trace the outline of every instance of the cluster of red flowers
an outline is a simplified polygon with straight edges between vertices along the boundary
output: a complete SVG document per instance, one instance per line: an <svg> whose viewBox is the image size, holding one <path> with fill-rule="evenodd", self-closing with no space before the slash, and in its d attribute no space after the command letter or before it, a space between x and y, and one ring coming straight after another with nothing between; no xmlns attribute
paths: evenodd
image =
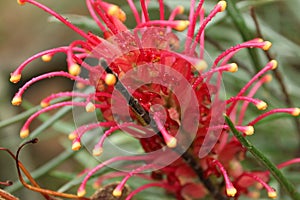
<svg viewBox="0 0 300 200"><path fill-rule="evenodd" d="M300 112L299 108L279 108L268 111L249 122L243 120L249 104L254 104L260 111L268 108L265 102L253 97L262 84L269 82L272 77L267 72L277 68L277 62L273 60L269 62L234 96L222 101L220 97L222 72L237 72L237 64L228 62L238 51L247 48L257 48L267 51L272 44L260 38L254 39L232 47L220 54L209 67L204 57L204 30L209 21L226 8L226 1L219 1L205 18L202 0L198 4L191 0L188 20L177 20L176 16L184 13L184 8L180 6L175 7L166 19L164 0L158 0L160 15L159 19L153 20L149 17L148 6L150 1L140 0L138 6L131 0L127 0L137 24L135 29L129 30L124 23L126 15L118 6L99 0L85 0L92 17L103 33L103 38L90 32L86 33L52 10L34 0L17 0L20 5L30 3L44 10L81 35L85 39L72 42L69 46L59 47L41 52L31 57L21 64L11 75L10 82L17 83L21 78L21 73L29 63L38 58L48 63L57 52L67 54L68 72L60 71L47 73L34 78L21 87L12 100L12 105L21 105L22 96L26 89L36 82L47 78L61 76L76 81L78 87L92 87L94 92L88 93L72 91L53 94L41 101L41 109L29 117L19 133L22 138L28 137L30 123L42 113L66 106L85 107L87 112L93 112L97 109L101 110L104 120L96 123L84 124L68 136L73 141L72 150L80 150L82 137L87 132L98 127L107 128L93 149L93 156L99 156L106 150L103 146L107 137L118 130L122 130L138 140L145 153L141 155L119 156L109 159L88 171L78 190L78 197L84 197L86 184L90 177L107 165L122 161L132 161L123 171L111 172L98 178L96 183L100 185L103 180L121 176L125 176L114 189L112 195L120 197L127 181L132 175L148 180L148 183L132 190L125 199L130 199L136 194L150 187L159 187L163 188L178 199L205 198L208 194L217 199L236 198L243 194L253 197L258 193L248 189L258 183L266 189L269 197L276 198L276 191L267 184L269 172L252 172L244 170L240 161L244 159L246 150L236 138L229 136L229 126L224 123L223 114L228 116L235 122L236 128L246 136L253 135L255 123L270 115L283 112L298 116ZM76 97L83 101L64 101L57 103L50 103L60 97ZM88 58L96 59L98 63L93 65L84 60ZM88 73L89 79L81 77L82 68ZM185 38L178 37L177 32L186 32ZM293 160L278 166L283 167L297 161ZM151 173L141 174L150 169ZM237 104L242 103L239 109ZM213 176L219 177L212 180Z"/></svg>

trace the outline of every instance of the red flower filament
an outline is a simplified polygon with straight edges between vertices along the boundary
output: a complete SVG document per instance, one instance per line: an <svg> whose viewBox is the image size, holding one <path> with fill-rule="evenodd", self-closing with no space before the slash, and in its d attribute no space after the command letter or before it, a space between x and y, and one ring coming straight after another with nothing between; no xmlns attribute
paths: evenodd
<svg viewBox="0 0 300 200"><path fill-rule="evenodd" d="M106 129L94 146L93 156L101 156L105 150L104 143L113 133L123 134L117 130L122 130L138 140L145 154L133 156L119 156L106 160L88 171L77 192L78 198L86 195L85 187L90 177L109 164L124 161L132 161L128 171L105 174L95 182L99 185L103 180L120 176L124 177L111 194L116 197L121 196L127 180L134 176L148 180L150 182L132 190L127 199L131 199L134 195L150 187L161 187L178 199L205 198L206 194L218 199L223 199L251 194L248 188L259 182L265 189L271 199L276 197L276 191L268 185L269 172L253 172L244 170L240 162L245 156L246 150L235 137L229 137L229 128L222 119L225 112L235 123L237 130L243 133L245 137L253 134L255 125L264 118L277 113L288 113L296 117L300 113L299 108L279 108L268 111L249 122L244 120L249 104L253 104L259 110L267 110L267 103L253 96L260 87L271 80L271 76L267 72L277 68L277 62L271 59L236 95L224 100L219 99L222 74L228 72L235 73L238 69L237 64L228 62L239 51L246 48L257 48L266 51L271 47L271 42L258 38L234 46L221 53L207 70L208 62L204 57L204 36L207 25L216 15L226 9L226 1L219 1L205 18L202 0L196 5L195 1L191 0L188 20L178 20L176 16L184 13L184 8L180 6L175 7L167 18L163 0L158 0L159 18L152 20L148 8L149 1L141 0L139 8L133 0L127 0L136 22L136 29L130 30L125 26L126 14L119 6L99 0L86 0L86 4L91 16L103 33L103 38L89 32L85 32L51 9L34 0L18 0L19 5L32 4L44 10L83 37L83 40L73 41L70 45L51 49L39 53L24 61L11 75L10 81L16 83L21 79L21 75L29 63L38 58L48 63L59 52L67 55L68 72L60 71L47 73L34 78L21 87L12 100L12 105L21 105L22 97L27 88L38 81L54 77L64 77L75 81L78 86L91 87L95 90L87 94L79 91L58 92L41 100L41 109L29 117L21 129L20 136L24 138L30 136L30 123L42 113L66 106L83 107L89 112L101 111L104 121L87 124L79 127L69 135L73 150L79 150L82 145L82 138L90 130L100 127ZM175 159L168 163L160 162L152 153L161 150ZM123 110L114 115L114 107L119 104L130 107L128 116ZM63 101L56 104L52 101L63 97L74 97L82 101ZM84 60L90 58L96 59L99 63L93 66ZM183 42L176 34L179 30L186 37ZM283 163L280 167L299 162L300 159ZM81 70L88 72L89 79L81 77ZM225 110L214 109L221 101ZM194 193L188 188L197 188L198 194ZM132 90L128 85L139 85ZM215 141L212 146L205 146L211 141ZM207 153L200 157L201 152L205 151L208 147ZM115 98L117 90L120 98ZM211 82L217 76L216 83ZM139 174L151 170L148 174ZM241 109L236 108L241 102ZM195 131L191 132L196 123ZM138 80L135 76L144 78ZM212 176L220 177L214 180ZM132 77L128 76L132 72Z"/></svg>

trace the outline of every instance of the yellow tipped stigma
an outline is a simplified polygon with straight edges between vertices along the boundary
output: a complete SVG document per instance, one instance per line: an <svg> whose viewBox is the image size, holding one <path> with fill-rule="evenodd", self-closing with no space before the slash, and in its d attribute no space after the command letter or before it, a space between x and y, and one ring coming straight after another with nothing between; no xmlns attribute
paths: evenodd
<svg viewBox="0 0 300 200"><path fill-rule="evenodd" d="M68 137L69 140L74 140L77 136L77 134L73 132L69 134Z"/></svg>
<svg viewBox="0 0 300 200"><path fill-rule="evenodd" d="M72 150L74 151L78 151L81 147L81 143L78 141L77 141L73 143L72 146Z"/></svg>
<svg viewBox="0 0 300 200"><path fill-rule="evenodd" d="M177 7L178 11L179 14L183 14L184 12L184 7L180 5Z"/></svg>
<svg viewBox="0 0 300 200"><path fill-rule="evenodd" d="M269 41L265 41L265 44L262 49L266 51L267 50L269 50L272 45L273 44Z"/></svg>
<svg viewBox="0 0 300 200"><path fill-rule="evenodd" d="M21 130L20 133L20 137L23 138L27 138L29 135L29 130L27 129L23 130Z"/></svg>
<svg viewBox="0 0 300 200"><path fill-rule="evenodd" d="M256 183L255 186L255 188L259 190L263 189L263 185L260 183Z"/></svg>
<svg viewBox="0 0 300 200"><path fill-rule="evenodd" d="M227 5L227 2L222 0L223 1L219 1L218 4L219 6L220 4L221 10L220 8L220 12L222 12L226 9Z"/></svg>
<svg viewBox="0 0 300 200"><path fill-rule="evenodd" d="M190 23L188 20L179 20L177 26L174 27L175 30L179 31L183 31L187 28Z"/></svg>
<svg viewBox="0 0 300 200"><path fill-rule="evenodd" d="M274 191L270 191L269 193L268 191L268 197L270 198L274 198L272 199L277 198L277 193Z"/></svg>
<svg viewBox="0 0 300 200"><path fill-rule="evenodd" d="M14 75L12 74L10 78L10 82L14 83L18 83L19 82L21 78L21 74Z"/></svg>
<svg viewBox="0 0 300 200"><path fill-rule="evenodd" d="M93 149L93 156L100 156L103 152L103 148L97 148Z"/></svg>
<svg viewBox="0 0 300 200"><path fill-rule="evenodd" d="M42 101L41 103L40 101L40 106L43 108L48 107L50 105L49 102Z"/></svg>
<svg viewBox="0 0 300 200"><path fill-rule="evenodd" d="M249 191L249 193L247 195L252 199L259 199L260 197L260 192L256 191Z"/></svg>
<svg viewBox="0 0 300 200"><path fill-rule="evenodd" d="M115 75L113 74L109 74L111 73L107 74L105 77L105 80L104 80L107 85L110 86L114 85L115 84L117 80Z"/></svg>
<svg viewBox="0 0 300 200"><path fill-rule="evenodd" d="M116 17L123 22L126 20L126 15L124 11L119 7L115 5L111 5L109 9L108 8L108 12L107 14L111 16L115 16Z"/></svg>
<svg viewBox="0 0 300 200"><path fill-rule="evenodd" d="M46 62L50 62L52 58L52 56L48 54L47 54L45 55L44 55L41 57L42 61Z"/></svg>
<svg viewBox="0 0 300 200"><path fill-rule="evenodd" d="M80 74L81 70L79 65L77 64L72 64L69 68L69 73L74 76L76 76Z"/></svg>
<svg viewBox="0 0 300 200"><path fill-rule="evenodd" d="M275 60L271 60L270 62L272 63L273 67L272 68L273 70L277 68L278 64L279 63Z"/></svg>
<svg viewBox="0 0 300 200"><path fill-rule="evenodd" d="M231 63L230 65L230 69L229 67L228 71L233 73L238 71L238 65L235 63Z"/></svg>
<svg viewBox="0 0 300 200"><path fill-rule="evenodd" d="M292 113L293 116L299 116L300 114L300 108L295 108L293 112Z"/></svg>
<svg viewBox="0 0 300 200"><path fill-rule="evenodd" d="M118 197L120 197L122 195L122 191L121 190L116 188L116 189L113 190L113 196Z"/></svg>
<svg viewBox="0 0 300 200"><path fill-rule="evenodd" d="M268 106L266 102L262 101L257 104L256 105L257 109L260 110L265 110Z"/></svg>
<svg viewBox="0 0 300 200"><path fill-rule="evenodd" d="M94 104L91 102L90 102L86 105L85 110L86 108L86 112L94 112L96 108Z"/></svg>
<svg viewBox="0 0 300 200"><path fill-rule="evenodd" d="M125 22L126 20L126 16L125 12L121 9L120 8L117 16L117 17L120 21Z"/></svg>
<svg viewBox="0 0 300 200"><path fill-rule="evenodd" d="M234 187L233 187L226 189L226 192L228 196L233 197L236 195L237 191Z"/></svg>
<svg viewBox="0 0 300 200"><path fill-rule="evenodd" d="M111 16L115 16L116 13L118 13L118 11L120 8L119 7L115 5L113 5L109 6L109 8L107 14Z"/></svg>
<svg viewBox="0 0 300 200"><path fill-rule="evenodd" d="M83 190L81 190L77 192L77 196L82 197L86 194L86 192L83 188Z"/></svg>
<svg viewBox="0 0 300 200"><path fill-rule="evenodd" d="M97 190L98 189L100 188L100 184L98 182L94 182L92 186L93 188Z"/></svg>
<svg viewBox="0 0 300 200"><path fill-rule="evenodd" d="M24 0L17 0L17 3L20 5L24 5L25 4Z"/></svg>
<svg viewBox="0 0 300 200"><path fill-rule="evenodd" d="M20 96L16 96L12 99L11 104L15 106L19 106L22 102L22 98Z"/></svg>
<svg viewBox="0 0 300 200"><path fill-rule="evenodd" d="M85 85L83 83L79 82L76 83L76 88L79 89L84 89L85 87Z"/></svg>
<svg viewBox="0 0 300 200"><path fill-rule="evenodd" d="M265 41L261 38L257 38L257 42L262 42Z"/></svg>
<svg viewBox="0 0 300 200"><path fill-rule="evenodd" d="M253 135L254 133L254 127L252 126L247 126L247 127L244 133L249 136L249 135Z"/></svg>
<svg viewBox="0 0 300 200"><path fill-rule="evenodd" d="M167 143L166 143L169 148L175 148L177 145L177 139L175 137L171 137Z"/></svg>
<svg viewBox="0 0 300 200"><path fill-rule="evenodd" d="M197 71L205 71L203 70L207 69L208 65L206 61L201 59L202 60L198 60L200 61L196 63L197 64L193 66L195 67Z"/></svg>
<svg viewBox="0 0 300 200"><path fill-rule="evenodd" d="M266 81L265 79L266 83L267 83L271 82L273 78L271 74L267 74L265 77Z"/></svg>

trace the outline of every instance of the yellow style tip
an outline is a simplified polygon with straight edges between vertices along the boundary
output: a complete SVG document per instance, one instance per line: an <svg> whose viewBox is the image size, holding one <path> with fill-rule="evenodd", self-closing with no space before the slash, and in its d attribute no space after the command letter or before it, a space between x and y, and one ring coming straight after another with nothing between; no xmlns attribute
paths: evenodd
<svg viewBox="0 0 300 200"><path fill-rule="evenodd" d="M119 11L120 8L116 5L111 4L111 6L109 6L109 8L107 12L107 14L111 16L115 16Z"/></svg>
<svg viewBox="0 0 300 200"><path fill-rule="evenodd" d="M271 60L270 63L272 64L272 68L273 70L277 68L278 64L279 63L275 60Z"/></svg>
<svg viewBox="0 0 300 200"><path fill-rule="evenodd" d="M115 5L111 5L109 8L107 13L108 15L117 17L120 21L124 22L126 20L126 16L125 12L121 9L120 8L119 6Z"/></svg>
<svg viewBox="0 0 300 200"><path fill-rule="evenodd" d="M202 71L203 71L208 68L208 65L206 61L202 59L198 61L194 66L196 69L196 70L201 72Z"/></svg>
<svg viewBox="0 0 300 200"><path fill-rule="evenodd" d="M52 58L52 56L48 54L47 54L45 55L44 55L41 57L42 61L46 62L50 62Z"/></svg>
<svg viewBox="0 0 300 200"><path fill-rule="evenodd" d="M77 192L77 196L82 197L86 194L86 192L83 188L83 190L81 190Z"/></svg>
<svg viewBox="0 0 300 200"><path fill-rule="evenodd" d="M29 135L29 130L27 129L23 129L25 130L21 130L20 133L20 137L23 138L27 138Z"/></svg>
<svg viewBox="0 0 300 200"><path fill-rule="evenodd" d="M20 5L24 5L25 3L25 1L23 0L17 0L17 3Z"/></svg>
<svg viewBox="0 0 300 200"><path fill-rule="evenodd" d="M227 189L226 188L226 192L228 196L233 197L235 196L237 192L236 188L232 187Z"/></svg>
<svg viewBox="0 0 300 200"><path fill-rule="evenodd" d="M223 0L221 1L219 1L218 4L220 7L220 12L222 12L226 9L227 5L227 2Z"/></svg>
<svg viewBox="0 0 300 200"><path fill-rule="evenodd" d="M266 76L265 74L265 82L267 83L271 82L273 78L271 74L267 74Z"/></svg>
<svg viewBox="0 0 300 200"><path fill-rule="evenodd" d="M10 78L10 82L14 83L18 83L19 82L21 78L21 74L15 74L17 75L12 74Z"/></svg>
<svg viewBox="0 0 300 200"><path fill-rule="evenodd" d="M79 89L84 89L85 88L85 84L84 84L80 82L76 82L76 88Z"/></svg>
<svg viewBox="0 0 300 200"><path fill-rule="evenodd" d="M126 20L126 16L125 12L121 9L119 9L119 12L117 16L118 18L121 22L125 22Z"/></svg>
<svg viewBox="0 0 300 200"><path fill-rule="evenodd" d="M261 38L256 38L256 42L262 42L265 41Z"/></svg>
<svg viewBox="0 0 300 200"><path fill-rule="evenodd" d="M103 152L103 148L97 148L93 149L93 156L100 156Z"/></svg>
<svg viewBox="0 0 300 200"><path fill-rule="evenodd" d="M169 140L169 141L166 142L167 146L170 148L175 148L177 145L177 139L175 137L171 137Z"/></svg>
<svg viewBox="0 0 300 200"><path fill-rule="evenodd" d="M122 195L122 191L119 189L117 188L113 190L113 196L116 197L120 197Z"/></svg>
<svg viewBox="0 0 300 200"><path fill-rule="evenodd" d="M269 41L265 41L265 44L262 49L266 51L269 50L272 45L273 44Z"/></svg>
<svg viewBox="0 0 300 200"><path fill-rule="evenodd" d="M254 134L254 127L252 126L247 126L247 127L244 133L249 136Z"/></svg>
<svg viewBox="0 0 300 200"><path fill-rule="evenodd" d="M293 116L299 116L300 114L300 108L294 108L294 111L292 113Z"/></svg>
<svg viewBox="0 0 300 200"><path fill-rule="evenodd" d="M108 73L105 77L105 80L104 80L106 84L106 85L111 86L115 85L115 84L117 80L115 75L113 74Z"/></svg>
<svg viewBox="0 0 300 200"><path fill-rule="evenodd" d="M179 14L183 14L184 12L184 7L182 5L178 5L180 6L177 6L178 12Z"/></svg>
<svg viewBox="0 0 300 200"><path fill-rule="evenodd" d="M69 68L69 72L71 75L76 76L80 74L81 70L80 66L77 64L72 64Z"/></svg>
<svg viewBox="0 0 300 200"><path fill-rule="evenodd" d="M229 68L228 71L233 73L238 71L238 65L235 63L231 63Z"/></svg>
<svg viewBox="0 0 300 200"><path fill-rule="evenodd" d="M44 108L49 106L50 105L49 102L41 101L40 104L41 107Z"/></svg>
<svg viewBox="0 0 300 200"><path fill-rule="evenodd" d="M72 146L72 150L74 151L78 151L81 147L81 143L78 141L77 141L73 143Z"/></svg>
<svg viewBox="0 0 300 200"><path fill-rule="evenodd" d="M68 137L69 140L74 140L77 136L77 134L73 132L69 134Z"/></svg>
<svg viewBox="0 0 300 200"><path fill-rule="evenodd" d="M100 184L98 182L94 182L92 186L95 190L99 189L100 188Z"/></svg>
<svg viewBox="0 0 300 200"><path fill-rule="evenodd" d="M187 28L190 23L188 20L179 20L177 26L174 27L175 30L179 31L183 31Z"/></svg>
<svg viewBox="0 0 300 200"><path fill-rule="evenodd" d="M16 96L12 99L11 104L15 106L19 106L22 102L22 98L20 96Z"/></svg>
<svg viewBox="0 0 300 200"><path fill-rule="evenodd" d="M268 193L268 197L273 199L277 198L277 193L275 191L271 191L269 192Z"/></svg>
<svg viewBox="0 0 300 200"><path fill-rule="evenodd" d="M256 104L257 109L260 110L265 110L268 106L266 102L262 101L260 101L260 102Z"/></svg>
<svg viewBox="0 0 300 200"><path fill-rule="evenodd" d="M94 112L96 108L94 104L91 102L90 102L86 105L85 110L86 108L86 112Z"/></svg>

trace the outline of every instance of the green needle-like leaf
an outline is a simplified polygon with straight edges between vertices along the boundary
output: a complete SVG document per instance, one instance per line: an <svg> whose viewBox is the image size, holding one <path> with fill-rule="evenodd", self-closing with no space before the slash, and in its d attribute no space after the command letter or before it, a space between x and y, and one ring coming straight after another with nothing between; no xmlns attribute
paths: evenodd
<svg viewBox="0 0 300 200"><path fill-rule="evenodd" d="M37 106L33 107L15 116L8 119L4 120L0 122L0 129L10 125L18 122L28 118L31 115L36 112L40 109L40 106Z"/></svg>
<svg viewBox="0 0 300 200"><path fill-rule="evenodd" d="M228 116L225 116L226 123L227 123L234 135L241 143L257 160L260 163L267 168L270 172L276 179L281 185L289 194L292 199L295 200L300 200L300 195L297 191L293 185L282 173L276 166L274 163L273 163L258 149L248 140L244 137L243 137L241 133L238 132L233 123Z"/></svg>
<svg viewBox="0 0 300 200"><path fill-rule="evenodd" d="M245 21L242 15L236 6L236 3L233 1L235 0L227 0L228 4L227 11L229 15L233 21L235 25L239 31L244 41L247 41L253 39L254 37L250 30L247 26ZM255 69L257 71L261 70L260 69L261 64L260 63L258 54L257 49L251 49L249 48L248 50Z"/></svg>

